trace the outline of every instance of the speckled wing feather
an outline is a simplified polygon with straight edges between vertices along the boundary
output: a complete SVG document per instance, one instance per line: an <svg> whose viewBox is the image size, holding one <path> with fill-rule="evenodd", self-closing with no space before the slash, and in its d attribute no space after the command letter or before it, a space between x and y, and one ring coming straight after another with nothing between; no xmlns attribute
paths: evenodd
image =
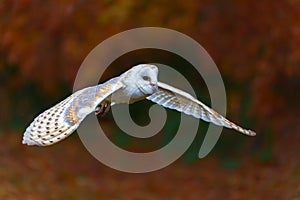
<svg viewBox="0 0 300 200"><path fill-rule="evenodd" d="M226 127L234 129L246 135L253 136L257 134L250 130L246 130L238 126L221 115L198 100L187 93L171 86L164 83L158 82L158 91L150 96L147 97L147 99L152 101L167 108L174 109L185 114L190 115L208 122L211 122L217 125Z"/></svg>
<svg viewBox="0 0 300 200"><path fill-rule="evenodd" d="M42 113L34 119L34 120L26 130L23 137L23 144L32 145L44 146L51 145L60 141L69 136L73 132L74 132L85 117L92 112L94 112L98 104L100 103L108 97L114 92L123 87L123 84L117 79L119 78L114 78L102 84L92 87L85 88L74 93L66 99L47 110Z"/></svg>

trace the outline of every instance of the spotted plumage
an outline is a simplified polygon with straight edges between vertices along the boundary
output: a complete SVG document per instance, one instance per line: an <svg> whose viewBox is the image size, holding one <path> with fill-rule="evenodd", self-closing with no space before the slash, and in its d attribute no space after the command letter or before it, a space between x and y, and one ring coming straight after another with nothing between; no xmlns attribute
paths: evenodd
<svg viewBox="0 0 300 200"><path fill-rule="evenodd" d="M23 144L45 146L53 144L65 138L75 131L81 122L89 113L93 112L103 99L107 98L112 92L120 88L121 88L122 84L117 82L117 80L113 80L113 81L92 87L86 88L76 92L61 102L47 110L42 113L37 117L34 120L26 130L24 134L23 140Z"/></svg>
<svg viewBox="0 0 300 200"><path fill-rule="evenodd" d="M96 114L104 115L109 110L110 106L120 103L133 103L140 100L147 99L164 107L176 110L214 124L230 128L250 136L254 136L255 132L241 128L201 102L187 93L164 83L157 81L158 69L155 65L142 64L138 65L127 71L118 77L112 79L102 84L91 87L85 88L74 93L66 99L38 115L26 130L23 137L23 144L45 146L54 144L64 139L74 132L87 115L93 112Z"/></svg>

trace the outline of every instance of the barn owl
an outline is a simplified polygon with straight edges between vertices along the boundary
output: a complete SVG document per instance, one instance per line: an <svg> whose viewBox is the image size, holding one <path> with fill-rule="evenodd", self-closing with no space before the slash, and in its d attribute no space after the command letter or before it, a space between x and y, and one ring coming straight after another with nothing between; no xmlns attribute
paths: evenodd
<svg viewBox="0 0 300 200"><path fill-rule="evenodd" d="M112 105L123 103L133 103L145 99L149 100L164 107L177 110L178 111L217 125L233 129L246 135L255 136L255 132L244 129L230 121L189 94L176 88L161 82L157 81L158 71L157 66L148 64L141 64L133 67L119 76L111 79L104 83L94 86L85 88L74 93L59 103L38 115L29 126L26 130L24 134L22 143L29 145L48 146L56 143L64 139L74 132L87 115L93 112L97 115L104 116Z"/></svg>

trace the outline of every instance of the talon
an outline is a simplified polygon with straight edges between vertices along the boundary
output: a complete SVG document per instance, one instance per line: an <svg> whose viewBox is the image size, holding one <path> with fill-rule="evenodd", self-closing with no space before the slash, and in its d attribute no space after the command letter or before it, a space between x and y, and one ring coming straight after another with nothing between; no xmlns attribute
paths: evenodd
<svg viewBox="0 0 300 200"><path fill-rule="evenodd" d="M95 115L98 115L101 111L101 105L98 105L95 110Z"/></svg>
<svg viewBox="0 0 300 200"><path fill-rule="evenodd" d="M110 108L110 103L111 105L110 101L107 101L107 100L103 102L96 107L95 111L95 115L100 115L98 116L102 117L108 112Z"/></svg>

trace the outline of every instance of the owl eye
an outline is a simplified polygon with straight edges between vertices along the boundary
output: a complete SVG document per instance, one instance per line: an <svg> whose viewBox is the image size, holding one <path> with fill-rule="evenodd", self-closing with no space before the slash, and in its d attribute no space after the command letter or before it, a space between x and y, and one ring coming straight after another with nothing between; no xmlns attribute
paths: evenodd
<svg viewBox="0 0 300 200"><path fill-rule="evenodd" d="M150 81L152 79L148 76L142 76L143 80L148 81Z"/></svg>

